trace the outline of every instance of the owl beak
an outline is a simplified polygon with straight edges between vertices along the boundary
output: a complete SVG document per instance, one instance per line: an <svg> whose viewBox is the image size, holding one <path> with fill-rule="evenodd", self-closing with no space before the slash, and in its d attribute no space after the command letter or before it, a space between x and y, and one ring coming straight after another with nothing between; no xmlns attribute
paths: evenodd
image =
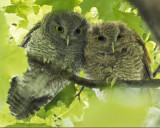
<svg viewBox="0 0 160 128"><path fill-rule="evenodd" d="M67 47L69 44L70 38L71 37L67 36Z"/></svg>
<svg viewBox="0 0 160 128"><path fill-rule="evenodd" d="M115 50L115 45L113 41L112 43L112 51L114 54Z"/></svg>

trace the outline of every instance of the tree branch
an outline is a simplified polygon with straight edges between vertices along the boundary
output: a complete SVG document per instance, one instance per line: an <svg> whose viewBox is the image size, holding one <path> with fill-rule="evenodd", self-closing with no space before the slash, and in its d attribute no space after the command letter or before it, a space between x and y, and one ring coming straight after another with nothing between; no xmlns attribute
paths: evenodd
<svg viewBox="0 0 160 128"><path fill-rule="evenodd" d="M152 32L156 38L158 42L159 47L160 45L160 15L159 17L160 11L160 0L127 0L132 4L133 4L138 8L140 13L150 28Z"/></svg>
<svg viewBox="0 0 160 128"><path fill-rule="evenodd" d="M92 80L84 78L77 76L72 72L70 72L67 70L62 70L61 67L58 71L64 79L68 80L72 82L89 88L98 88L102 89L103 88L111 86L107 84L106 81L102 81ZM160 79L155 79L151 80L143 80L135 81L137 80L129 81L116 81L115 85L113 86L116 87L123 87L127 88L125 87L132 88L156 88L160 87ZM52 69L52 65L54 64L50 63L45 63L45 64L42 62L33 57L30 56L28 59L31 63L31 61L40 65L46 68ZM53 73L56 73L53 68Z"/></svg>
<svg viewBox="0 0 160 128"><path fill-rule="evenodd" d="M125 81L116 81L114 88L115 87L121 87L136 88L156 88L160 87L160 79L154 79L152 80L141 80ZM76 83L80 85L82 85L89 88L103 88L109 86L105 81L99 81L91 80L79 77L71 73L67 72L63 71L65 72L62 72L62 74L63 78L64 78L71 81L72 82Z"/></svg>

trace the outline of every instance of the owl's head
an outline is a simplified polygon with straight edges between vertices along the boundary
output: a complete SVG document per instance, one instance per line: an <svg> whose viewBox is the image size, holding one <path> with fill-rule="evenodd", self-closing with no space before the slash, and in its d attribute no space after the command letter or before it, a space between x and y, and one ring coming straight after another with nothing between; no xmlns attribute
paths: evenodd
<svg viewBox="0 0 160 128"><path fill-rule="evenodd" d="M94 46L98 49L98 48L102 50L103 52L103 48L108 54L111 54L117 51L120 52L125 52L123 51L127 49L123 49L122 47L130 45L135 41L136 41L135 34L135 32L128 28L127 25L122 22L118 21L109 21L111 22L102 23L95 25L89 29L87 36L87 38L88 42Z"/></svg>
<svg viewBox="0 0 160 128"><path fill-rule="evenodd" d="M45 16L45 17L42 22L42 30L44 34L46 37L62 43L61 45L72 45L72 43L76 43L81 42L85 40L87 30L89 26L87 20L84 18L79 14L72 11L57 11L49 13Z"/></svg>

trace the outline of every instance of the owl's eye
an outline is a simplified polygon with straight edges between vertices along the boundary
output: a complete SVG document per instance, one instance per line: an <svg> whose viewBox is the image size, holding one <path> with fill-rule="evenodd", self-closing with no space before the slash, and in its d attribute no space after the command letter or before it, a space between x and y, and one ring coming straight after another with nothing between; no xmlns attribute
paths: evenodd
<svg viewBox="0 0 160 128"><path fill-rule="evenodd" d="M65 32L64 31L63 27L59 26L56 26L56 31L61 33Z"/></svg>
<svg viewBox="0 0 160 128"><path fill-rule="evenodd" d="M123 34L119 34L117 38L118 39L123 38L125 36Z"/></svg>
<svg viewBox="0 0 160 128"><path fill-rule="evenodd" d="M96 39L100 41L105 41L107 39L105 37L101 36L97 36Z"/></svg>
<svg viewBox="0 0 160 128"><path fill-rule="evenodd" d="M76 29L75 32L75 34L82 34L82 29Z"/></svg>

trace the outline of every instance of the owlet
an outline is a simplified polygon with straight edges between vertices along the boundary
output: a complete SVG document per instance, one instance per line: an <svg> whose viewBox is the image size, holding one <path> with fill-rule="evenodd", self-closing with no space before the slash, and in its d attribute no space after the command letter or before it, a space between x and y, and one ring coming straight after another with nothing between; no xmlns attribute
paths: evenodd
<svg viewBox="0 0 160 128"><path fill-rule="evenodd" d="M45 105L59 93L65 86L69 84L69 81L62 78L61 75L61 71L65 69L66 70L72 70L75 74L79 72L82 68L84 64L84 51L86 35L87 30L89 26L87 20L77 13L70 11L56 11L48 13L36 26L35 25L32 29L25 37L21 44L22 47L26 48L28 57L29 69L23 74L23 78L18 77L14 77L11 82L11 87L8 94L8 99L7 101L10 106L10 110L12 115L16 117L16 119L21 119L26 118L33 114L38 110Z"/></svg>
<svg viewBox="0 0 160 128"><path fill-rule="evenodd" d="M96 80L103 80L116 78L118 80L139 80L148 79L152 78L152 75L150 67L150 59L148 54L144 43L140 37L132 30L128 28L125 24L119 21L111 21L111 22L96 24L98 25L94 25L88 30L87 37L87 44L85 50L85 62L84 71L88 76L90 78Z"/></svg>

